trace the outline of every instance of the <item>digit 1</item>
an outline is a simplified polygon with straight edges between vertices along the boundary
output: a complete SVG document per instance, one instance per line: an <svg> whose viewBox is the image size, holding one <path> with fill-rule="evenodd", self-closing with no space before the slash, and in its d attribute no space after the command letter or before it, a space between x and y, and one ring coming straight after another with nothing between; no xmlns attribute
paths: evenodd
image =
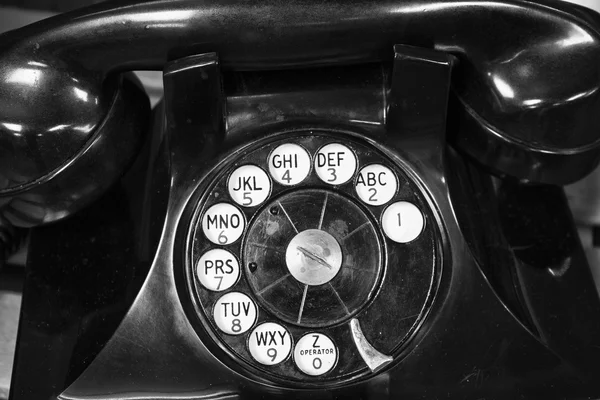
<svg viewBox="0 0 600 400"><path fill-rule="evenodd" d="M398 224L399 226L403 225L401 223L401 213L399 213L397 214L398 220Z"/></svg>

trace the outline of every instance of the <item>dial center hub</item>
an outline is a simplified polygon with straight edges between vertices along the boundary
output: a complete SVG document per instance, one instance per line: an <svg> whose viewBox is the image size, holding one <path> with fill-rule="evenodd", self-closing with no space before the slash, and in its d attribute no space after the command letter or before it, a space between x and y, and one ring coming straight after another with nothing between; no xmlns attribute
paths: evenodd
<svg viewBox="0 0 600 400"><path fill-rule="evenodd" d="M285 256L287 268L292 276L297 280L302 283L313 286L321 285L329 282L336 276L340 269L342 264L342 251L340 245L333 236L324 231L316 229L308 229L297 234L290 242L287 247Z"/></svg>

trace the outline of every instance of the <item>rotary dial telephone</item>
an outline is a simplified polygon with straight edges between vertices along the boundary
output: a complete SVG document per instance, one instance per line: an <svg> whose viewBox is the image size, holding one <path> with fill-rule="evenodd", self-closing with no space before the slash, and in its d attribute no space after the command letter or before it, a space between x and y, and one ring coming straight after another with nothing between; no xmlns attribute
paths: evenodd
<svg viewBox="0 0 600 400"><path fill-rule="evenodd" d="M223 171L205 193L191 225L187 279L198 314L224 347L251 366L277 380L307 383L338 380L371 373L389 365L414 326L420 323L436 286L440 265L436 240L439 236L430 208L419 188L402 168L366 143L355 142L333 132L308 130L267 143L257 143L242 156L237 156L232 170Z"/></svg>
<svg viewBox="0 0 600 400"><path fill-rule="evenodd" d="M554 1L381 1L203 2L175 0L103 4L61 15L0 36L0 206L2 227L32 230L11 398L79 399L298 398L575 398L600 396L600 302L561 187L588 174L599 162L600 16L581 7ZM130 70L162 69L165 97L153 111Z"/></svg>

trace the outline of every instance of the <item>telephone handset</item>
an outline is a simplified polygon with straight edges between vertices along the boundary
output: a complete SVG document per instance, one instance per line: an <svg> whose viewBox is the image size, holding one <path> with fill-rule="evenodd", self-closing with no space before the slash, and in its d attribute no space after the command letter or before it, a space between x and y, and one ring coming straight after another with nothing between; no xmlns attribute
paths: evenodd
<svg viewBox="0 0 600 400"><path fill-rule="evenodd" d="M119 73L133 69L160 69L169 60L205 52L217 52L222 65L229 70L267 70L369 62L389 59L392 45L397 43L434 48L456 55L461 64L455 69L453 92L460 104L455 110L463 128L451 139L465 153L494 170L526 180L562 184L581 178L597 163L598 143L595 133L599 124L594 112L598 104L597 34L598 16L579 7L557 2L526 4L518 2L382 2L364 9L362 2L313 4L293 3L282 8L276 3L264 3L258 6L235 2L222 7L198 6L185 1L157 1L115 6L102 5L56 17L3 35L0 97L4 106L2 118L2 196L6 199L25 199L26 206L16 206L9 219L16 224L29 226L60 219L85 205L102 192L135 151L139 125L128 121L144 119L139 100L122 99L137 92L119 79ZM119 149L94 156L96 141L110 142L101 149L111 146L111 123L119 119L131 133L118 135ZM89 180L72 175L70 165L76 170L102 171ZM83 163L89 156L98 170ZM37 202L33 208L27 197L34 197ZM45 112L50 106L61 112ZM121 115L127 107L135 108Z"/></svg>
<svg viewBox="0 0 600 400"><path fill-rule="evenodd" d="M119 302L128 312L101 310L119 316L119 326L102 338L90 328L91 310L77 317L82 330L74 339L74 349L91 341L99 344L67 359L69 377L56 377L50 394L64 399L153 397L158 398L281 396L385 397L454 396L597 396L600 303L560 187L585 175L599 163L600 142L596 138L600 105L600 16L583 8L559 2L496 1L320 2L202 3L187 1L157 1L125 4L102 4L47 20L0 36L0 127L2 223L22 227L55 224L33 230L29 267L42 275L64 251L75 252L103 274L112 267L105 262L125 247L102 234L94 215L111 201L108 193L125 173L126 182L143 182L144 190L129 201L132 209L159 203L144 229L117 233L129 243L142 239L153 264L135 298L125 292ZM163 69L166 96L151 120L144 92L126 72L135 69ZM21 329L13 398L27 398L27 341L42 324L24 321ZM63 277L76 300L81 293L65 267ZM65 236L58 249L46 244ZM89 242L99 259L90 260ZM104 225L121 218L108 215ZM52 311L64 316L60 303ZM95 288L100 299L107 288Z"/></svg>

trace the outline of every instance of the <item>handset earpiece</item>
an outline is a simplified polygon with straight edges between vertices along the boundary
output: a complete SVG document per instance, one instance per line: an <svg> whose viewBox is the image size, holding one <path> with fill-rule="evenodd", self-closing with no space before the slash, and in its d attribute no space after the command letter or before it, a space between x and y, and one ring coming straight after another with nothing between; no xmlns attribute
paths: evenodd
<svg viewBox="0 0 600 400"><path fill-rule="evenodd" d="M59 219L89 202L120 175L135 152L140 126L146 117L145 101L134 87L119 80L115 74L135 69L160 69L169 60L204 52L217 52L224 69L250 70L277 69L390 60L394 43L426 47L452 52L460 61L452 84L459 102L459 122L452 136L453 143L464 152L495 170L527 180L560 183L576 180L593 168L599 159L600 145L596 137L600 122L596 116L600 106L600 17L571 4L549 1L542 4L506 0L494 2L432 1L385 1L366 5L361 1L291 1L282 9L277 1L269 0L258 5L236 0L226 3L179 0L123 4L102 4L52 18L0 37L0 172L0 196L14 211L3 213L17 225L34 225ZM76 181L75 190L60 180Z"/></svg>
<svg viewBox="0 0 600 400"><path fill-rule="evenodd" d="M132 75L112 78L107 84L115 87L112 97L105 102L75 82L66 82L62 78L57 81L65 86L56 85L36 96L27 93L11 97L8 91L0 92L0 102L8 105L0 122L0 187L1 211L3 220L16 227L30 227L57 221L71 215L94 201L119 179L133 161L140 150L149 117L149 101L143 89ZM29 69L25 68L15 71L12 78L16 85L29 86L29 79L44 80L49 77L34 66ZM83 114L68 113L80 106ZM59 106L67 102L71 108L64 109ZM27 113L27 108L35 108L40 111ZM55 110L50 104L59 105ZM24 93L31 88L23 88Z"/></svg>

